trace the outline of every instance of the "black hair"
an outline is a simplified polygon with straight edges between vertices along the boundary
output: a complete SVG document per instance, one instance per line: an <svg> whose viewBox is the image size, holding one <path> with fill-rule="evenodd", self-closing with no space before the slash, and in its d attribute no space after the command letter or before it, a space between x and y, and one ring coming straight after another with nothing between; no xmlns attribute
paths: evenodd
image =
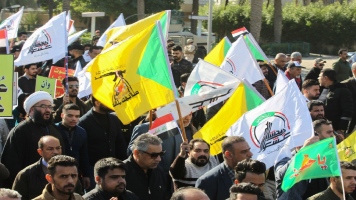
<svg viewBox="0 0 356 200"><path fill-rule="evenodd" d="M93 52L93 50L101 50L104 48L101 46L91 46L89 50L89 52Z"/></svg>
<svg viewBox="0 0 356 200"><path fill-rule="evenodd" d="M92 94L90 101L92 104L94 108L95 106L95 102L98 101Z"/></svg>
<svg viewBox="0 0 356 200"><path fill-rule="evenodd" d="M239 162L238 162L235 168L235 176L239 183L240 182L241 184L246 177L247 172L253 173L256 174L265 174L266 169L266 165L262 162L254 159L245 159Z"/></svg>
<svg viewBox="0 0 356 200"><path fill-rule="evenodd" d="M102 178L103 179L105 179L105 176L108 172L108 170L112 170L118 168L124 170L125 172L127 171L127 167L125 163L122 161L118 159L111 157L107 157L109 158L105 158L101 159L95 163L94 168L94 176L98 176Z"/></svg>
<svg viewBox="0 0 356 200"><path fill-rule="evenodd" d="M188 79L190 75L190 73L185 73L181 75L180 78L180 83L187 82Z"/></svg>
<svg viewBox="0 0 356 200"><path fill-rule="evenodd" d="M83 45L84 49L86 47L92 47L92 45L90 44L85 44Z"/></svg>
<svg viewBox="0 0 356 200"><path fill-rule="evenodd" d="M182 52L182 48L178 45L176 45L172 47L172 51L178 51Z"/></svg>
<svg viewBox="0 0 356 200"><path fill-rule="evenodd" d="M173 47L177 44L172 43L168 44L168 48L169 48Z"/></svg>
<svg viewBox="0 0 356 200"><path fill-rule="evenodd" d="M78 105L71 103L72 104L67 104L64 106L63 107L62 112L64 112L70 110L79 110L80 112L80 109Z"/></svg>
<svg viewBox="0 0 356 200"><path fill-rule="evenodd" d="M36 69L37 67L37 63L32 63L27 65L26 66L25 64L24 69L29 69L31 66L36 65Z"/></svg>
<svg viewBox="0 0 356 200"><path fill-rule="evenodd" d="M238 136L229 136L231 137L226 137L223 141L221 145L223 157L225 158L225 152L228 151L233 152L233 144L241 142L245 142L246 141L244 137Z"/></svg>
<svg viewBox="0 0 356 200"><path fill-rule="evenodd" d="M336 76L336 71L332 69L326 68L322 70L321 73L323 73L323 77L327 76L329 80L335 82L337 81Z"/></svg>
<svg viewBox="0 0 356 200"><path fill-rule="evenodd" d="M17 36L19 37L23 35L23 34L27 35L27 32L18 32Z"/></svg>
<svg viewBox="0 0 356 200"><path fill-rule="evenodd" d="M316 85L320 86L319 85L319 82L313 79L308 79L304 81L302 85L302 90L308 89L313 86Z"/></svg>
<svg viewBox="0 0 356 200"><path fill-rule="evenodd" d="M63 155L59 155L52 157L48 162L48 167L47 165L48 173L49 174L53 177L56 171L56 166L71 167L73 166L78 167L78 164L75 158L69 156Z"/></svg>
<svg viewBox="0 0 356 200"><path fill-rule="evenodd" d="M75 81L79 83L79 81L77 77L73 76L68 76L68 82ZM62 81L62 86L65 87L65 77Z"/></svg>
<svg viewBox="0 0 356 200"><path fill-rule="evenodd" d="M257 195L258 196L262 195L262 191L256 186L251 183L238 183L240 184L233 185L230 189L230 198L231 200L235 200L237 198L237 194L241 193Z"/></svg>
<svg viewBox="0 0 356 200"><path fill-rule="evenodd" d="M316 120L313 122L314 132L319 133L320 133L320 129L322 125L331 125L332 123L333 122L326 120L328 119L319 119L317 120Z"/></svg>
<svg viewBox="0 0 356 200"><path fill-rule="evenodd" d="M346 49L341 49L338 51L338 55L340 55L345 51L349 51Z"/></svg>
<svg viewBox="0 0 356 200"><path fill-rule="evenodd" d="M192 139L189 143L190 150L192 150L194 146L195 143L199 142L207 144L207 145L210 150L210 147L209 142L208 144L205 140L201 139L197 139L199 138L195 139Z"/></svg>
<svg viewBox="0 0 356 200"><path fill-rule="evenodd" d="M314 106L321 106L325 107L323 102L319 100L312 100L308 102L307 105L310 112L312 110Z"/></svg>

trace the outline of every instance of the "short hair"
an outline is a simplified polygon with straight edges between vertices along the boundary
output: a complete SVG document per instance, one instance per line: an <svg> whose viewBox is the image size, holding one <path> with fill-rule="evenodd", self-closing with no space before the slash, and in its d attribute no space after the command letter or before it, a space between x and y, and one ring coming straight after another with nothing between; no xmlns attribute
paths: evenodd
<svg viewBox="0 0 356 200"><path fill-rule="evenodd" d="M53 157L48 161L48 167L47 165L48 173L49 174L53 177L56 171L56 167L58 166L69 167L74 167L72 166L78 167L78 164L75 158L69 156L63 155L57 155Z"/></svg>
<svg viewBox="0 0 356 200"><path fill-rule="evenodd" d="M90 44L85 44L83 45L84 49L86 47L92 47L92 45Z"/></svg>
<svg viewBox="0 0 356 200"><path fill-rule="evenodd" d="M16 198L19 199L22 197L18 191L17 193L17 191L5 188L0 188L0 197Z"/></svg>
<svg viewBox="0 0 356 200"><path fill-rule="evenodd" d="M78 105L71 103L72 104L67 104L64 106L63 107L62 112L67 112L69 110L76 110L80 111L80 109Z"/></svg>
<svg viewBox="0 0 356 200"><path fill-rule="evenodd" d="M287 54L285 55L290 57L291 55L292 54Z"/></svg>
<svg viewBox="0 0 356 200"><path fill-rule="evenodd" d="M245 142L246 141L244 137L238 136L228 136L230 137L226 137L223 141L221 145L222 151L222 153L225 160L225 152L228 151L232 152L233 150L233 144L241 142Z"/></svg>
<svg viewBox="0 0 356 200"><path fill-rule="evenodd" d="M95 163L94 168L94 176L98 176L104 179L105 179L105 176L108 172L108 170L112 170L118 168L124 170L125 172L127 171L127 167L125 163L122 161L118 159L111 157L107 157L109 158L105 158L101 159Z"/></svg>
<svg viewBox="0 0 356 200"><path fill-rule="evenodd" d="M322 101L318 100L312 100L308 102L307 105L310 112L312 110L314 106L323 106L324 108L324 103Z"/></svg>
<svg viewBox="0 0 356 200"><path fill-rule="evenodd" d="M337 81L336 76L336 71L332 69L328 68L323 69L321 72L322 74L323 72L323 76L327 76L329 80L335 82Z"/></svg>
<svg viewBox="0 0 356 200"><path fill-rule="evenodd" d="M170 48L174 47L176 44L172 43L170 43L170 45L169 43L167 47Z"/></svg>
<svg viewBox="0 0 356 200"><path fill-rule="evenodd" d="M317 119L319 120L315 120L313 123L314 130L316 133L320 133L320 129L322 125L332 125L332 122L327 120L328 119Z"/></svg>
<svg viewBox="0 0 356 200"><path fill-rule="evenodd" d="M17 36L19 37L23 35L23 34L27 35L27 32L18 32Z"/></svg>
<svg viewBox="0 0 356 200"><path fill-rule="evenodd" d="M291 54L291 58L296 58L300 56L301 56L303 55L299 52L294 52Z"/></svg>
<svg viewBox="0 0 356 200"><path fill-rule="evenodd" d="M313 79L308 79L304 81L302 85L302 90L306 90L305 89L307 90L312 87L312 86L317 85L319 86L319 82Z"/></svg>
<svg viewBox="0 0 356 200"><path fill-rule="evenodd" d="M182 48L178 45L176 45L172 47L172 50L175 51L181 51L182 53Z"/></svg>
<svg viewBox="0 0 356 200"><path fill-rule="evenodd" d="M95 102L98 101L93 95L90 97L90 101L92 104L94 108L95 106Z"/></svg>
<svg viewBox="0 0 356 200"><path fill-rule="evenodd" d="M185 73L181 75L180 78L180 83L187 82L188 79L190 75L190 73Z"/></svg>
<svg viewBox="0 0 356 200"><path fill-rule="evenodd" d="M31 66L36 65L36 69L37 67L37 63L32 63L27 65L26 66L25 64L24 69L29 69Z"/></svg>
<svg viewBox="0 0 356 200"><path fill-rule="evenodd" d="M278 53L277 55L276 53L275 59L278 59L282 57L286 57L287 56L283 53Z"/></svg>
<svg viewBox="0 0 356 200"><path fill-rule="evenodd" d="M203 192L204 194L206 193L202 190L201 189L190 186L186 186L188 187L182 187L175 191L172 195L170 199L171 200L183 200L185 199L184 196L185 193L190 190L197 190Z"/></svg>
<svg viewBox="0 0 356 200"><path fill-rule="evenodd" d="M250 158L246 159L245 159L237 163L236 167L235 168L235 175L236 179L240 182L242 182L246 177L247 172L253 173L256 174L265 174L266 169L266 165L262 162L254 159L248 159Z"/></svg>
<svg viewBox="0 0 356 200"><path fill-rule="evenodd" d="M73 76L68 76L68 82L75 81L79 83L79 81L77 77ZM62 81L62 85L64 88L65 85L65 81L66 83L65 77Z"/></svg>
<svg viewBox="0 0 356 200"><path fill-rule="evenodd" d="M210 150L210 146L209 143L202 139L196 138L197 139L192 139L189 143L190 150L192 150L194 146L195 143L199 142L207 144L207 145Z"/></svg>
<svg viewBox="0 0 356 200"><path fill-rule="evenodd" d="M44 142L43 140L46 138L53 138L58 140L59 142L59 139L53 136L49 135L44 135L46 136L42 136L38 142L38 148L42 150L43 150Z"/></svg>
<svg viewBox="0 0 356 200"><path fill-rule="evenodd" d="M103 50L103 47L101 46L91 46L89 50L89 52L91 52L92 54L93 50Z"/></svg>
<svg viewBox="0 0 356 200"><path fill-rule="evenodd" d="M251 183L238 183L240 184L232 185L232 187L230 189L230 198L231 200L235 200L237 198L237 194L241 194L245 193L246 194L250 194L259 196L263 193L262 192L258 187Z"/></svg>
<svg viewBox="0 0 356 200"><path fill-rule="evenodd" d="M350 162L344 161L340 161L341 170L342 169L347 169L356 170L356 165Z"/></svg>
<svg viewBox="0 0 356 200"><path fill-rule="evenodd" d="M162 144L162 140L158 137L154 135L147 133L146 133L137 137L134 141L132 147L132 151L135 150L147 151L148 147L148 145L160 145Z"/></svg>
<svg viewBox="0 0 356 200"><path fill-rule="evenodd" d="M341 49L338 51L338 55L340 55L345 51L349 51L346 49Z"/></svg>

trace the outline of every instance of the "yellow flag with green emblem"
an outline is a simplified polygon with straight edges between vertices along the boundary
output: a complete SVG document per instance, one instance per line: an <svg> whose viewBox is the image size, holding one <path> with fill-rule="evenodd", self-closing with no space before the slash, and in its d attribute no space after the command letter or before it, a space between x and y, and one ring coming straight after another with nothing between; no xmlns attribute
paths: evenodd
<svg viewBox="0 0 356 200"><path fill-rule="evenodd" d="M346 161L350 162L356 159L356 131L355 131L344 140L340 143L337 146L339 158L342 161Z"/></svg>
<svg viewBox="0 0 356 200"><path fill-rule="evenodd" d="M212 50L204 59L204 60L217 66L220 66L224 60L227 53L231 46L231 44L230 40L226 37L224 37Z"/></svg>

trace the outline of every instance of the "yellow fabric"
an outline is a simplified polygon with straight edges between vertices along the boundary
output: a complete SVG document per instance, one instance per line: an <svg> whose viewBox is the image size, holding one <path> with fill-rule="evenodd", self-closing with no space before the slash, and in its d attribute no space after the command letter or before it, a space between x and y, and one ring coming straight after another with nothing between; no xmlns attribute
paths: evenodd
<svg viewBox="0 0 356 200"><path fill-rule="evenodd" d="M346 161L350 162L355 159L356 159L356 131L350 135L343 141L337 145L338 153L340 161Z"/></svg>
<svg viewBox="0 0 356 200"><path fill-rule="evenodd" d="M203 59L206 61L210 63L220 67L220 66L224 60L225 56L224 53L225 37L212 49L212 51Z"/></svg>

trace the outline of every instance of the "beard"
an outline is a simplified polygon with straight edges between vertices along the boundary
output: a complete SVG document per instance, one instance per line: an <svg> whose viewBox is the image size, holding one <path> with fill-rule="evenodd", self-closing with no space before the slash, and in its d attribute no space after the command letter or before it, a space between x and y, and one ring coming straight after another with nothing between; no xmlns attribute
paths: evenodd
<svg viewBox="0 0 356 200"><path fill-rule="evenodd" d="M50 116L50 118L48 119L44 119L44 114L48 113L47 111L44 113L43 114L39 111L35 109L34 110L33 120L36 124L41 125L47 126L48 125L53 124L53 117L51 113L52 112L49 112Z"/></svg>
<svg viewBox="0 0 356 200"><path fill-rule="evenodd" d="M106 106L102 104L101 103L99 107L100 111L107 113L113 110L111 110L111 109Z"/></svg>
<svg viewBox="0 0 356 200"><path fill-rule="evenodd" d="M62 190L57 187L54 180L53 181L54 186L58 192L66 195L72 195L74 192L75 186L72 184L68 184L64 186ZM73 190L71 191L66 192L65 189L67 187L73 187Z"/></svg>
<svg viewBox="0 0 356 200"><path fill-rule="evenodd" d="M115 187L113 190L109 189L106 184L105 181L103 181L101 186L103 189L105 191L109 193L115 197L119 196L122 192L124 192L126 188L126 184L122 183L121 183L116 186ZM121 189L118 189L123 186L124 189L121 192Z"/></svg>
<svg viewBox="0 0 356 200"><path fill-rule="evenodd" d="M210 159L205 156L199 156L197 159L193 157L191 157L191 162L197 166L201 167L206 165L209 161L209 160ZM205 161L199 161L199 159L205 159Z"/></svg>

